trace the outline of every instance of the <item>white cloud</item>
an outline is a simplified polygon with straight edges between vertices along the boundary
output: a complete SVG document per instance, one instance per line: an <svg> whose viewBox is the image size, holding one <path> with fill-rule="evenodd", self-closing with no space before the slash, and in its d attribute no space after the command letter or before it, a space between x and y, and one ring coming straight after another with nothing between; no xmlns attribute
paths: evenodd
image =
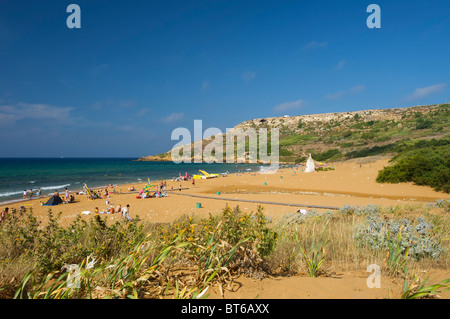
<svg viewBox="0 0 450 319"><path fill-rule="evenodd" d="M96 101L98 102L95 102L92 106L93 109L96 110L101 110L103 107L104 106L104 102L100 101Z"/></svg>
<svg viewBox="0 0 450 319"><path fill-rule="evenodd" d="M343 69L344 65L345 65L345 61L343 60L339 61L338 63L334 68L335 70L339 70Z"/></svg>
<svg viewBox="0 0 450 319"><path fill-rule="evenodd" d="M180 120L184 118L184 113L182 112L175 112L173 113L172 113L168 116L163 119L163 122L166 123L172 123Z"/></svg>
<svg viewBox="0 0 450 319"><path fill-rule="evenodd" d="M147 108L143 108L139 110L136 114L137 117L141 117L145 115L149 112L149 109Z"/></svg>
<svg viewBox="0 0 450 319"><path fill-rule="evenodd" d="M110 99L99 100L101 101L96 101L92 106L92 108L96 110L100 110L104 108L120 107L121 108L130 108L136 104L136 101L133 99L114 99L108 98Z"/></svg>
<svg viewBox="0 0 450 319"><path fill-rule="evenodd" d="M58 107L46 104L36 104L18 103L15 105L0 105L0 121L3 123L7 122L14 123L19 120L29 119L40 120L54 120L60 122L68 119L73 108L69 107Z"/></svg>
<svg viewBox="0 0 450 319"><path fill-rule="evenodd" d="M418 88L411 94L409 95L404 99L409 100L415 100L423 98L435 93L441 92L446 88L447 84L448 83L439 83L441 84L437 84L422 88Z"/></svg>
<svg viewBox="0 0 450 319"><path fill-rule="evenodd" d="M328 43L326 42L312 41L304 46L304 49L310 50L313 49L325 48L328 47Z"/></svg>
<svg viewBox="0 0 450 319"><path fill-rule="evenodd" d="M256 73L251 71L249 71L245 72L242 76L242 79L247 82L251 81L252 80L256 77Z"/></svg>
<svg viewBox="0 0 450 319"><path fill-rule="evenodd" d="M128 99L124 100L118 100L117 102L120 107L129 108L133 106L134 104L135 106L135 101L132 99Z"/></svg>
<svg viewBox="0 0 450 319"><path fill-rule="evenodd" d="M204 80L206 81L203 81L201 86L201 90L204 91L208 88L210 83L209 80Z"/></svg>
<svg viewBox="0 0 450 319"><path fill-rule="evenodd" d="M301 108L303 106L304 102L303 100L298 100L290 102L285 102L281 104L275 106L273 110L278 113L284 112Z"/></svg>
<svg viewBox="0 0 450 319"><path fill-rule="evenodd" d="M359 85L352 87L349 91L349 93L353 93L352 94L361 92L365 90L366 88L366 86L364 85Z"/></svg>
<svg viewBox="0 0 450 319"><path fill-rule="evenodd" d="M109 69L109 65L107 64L102 64L100 65L99 65L90 69L90 73L95 76L101 75L101 74L105 72Z"/></svg>
<svg viewBox="0 0 450 319"><path fill-rule="evenodd" d="M326 95L325 98L328 99L332 100L340 98L344 96L349 95L355 94L363 91L367 88L366 87L365 85L358 85L346 90L340 91L335 93Z"/></svg>

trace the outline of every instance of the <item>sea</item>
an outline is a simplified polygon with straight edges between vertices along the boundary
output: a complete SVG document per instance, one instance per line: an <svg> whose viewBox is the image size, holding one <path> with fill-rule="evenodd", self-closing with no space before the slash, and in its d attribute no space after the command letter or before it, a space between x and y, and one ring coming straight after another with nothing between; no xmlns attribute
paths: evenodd
<svg viewBox="0 0 450 319"><path fill-rule="evenodd" d="M120 185L147 182L149 178L152 183L166 179L171 179L187 173L191 175L199 174L199 170L203 170L209 173L233 173L258 171L263 167L259 164L201 163L182 163L178 164L171 162L154 162L136 161L138 158L0 158L0 203L10 203L22 200L24 190L30 191L31 188L34 193L40 188L43 196L51 196L56 189L61 193L67 188L72 192L82 190L85 183L90 188L97 188L109 185Z"/></svg>

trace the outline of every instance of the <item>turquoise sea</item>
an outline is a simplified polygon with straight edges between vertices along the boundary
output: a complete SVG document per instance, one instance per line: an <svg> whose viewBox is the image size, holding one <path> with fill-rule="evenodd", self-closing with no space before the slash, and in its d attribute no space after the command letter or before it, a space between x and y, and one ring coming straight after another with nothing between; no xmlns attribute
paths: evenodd
<svg viewBox="0 0 450 319"><path fill-rule="evenodd" d="M136 161L136 158L0 158L0 202L10 202L22 199L23 191L32 189L34 193L39 187L45 196L52 194L54 190L62 192L66 186L70 191L77 191L82 189L85 182L91 188L105 186L111 184L116 185L132 183L146 182L148 178L152 181L167 179L188 173L190 175L198 174L199 169L212 173L234 173L240 171L259 171L260 164L222 164L214 163L210 164L161 162L146 162Z"/></svg>

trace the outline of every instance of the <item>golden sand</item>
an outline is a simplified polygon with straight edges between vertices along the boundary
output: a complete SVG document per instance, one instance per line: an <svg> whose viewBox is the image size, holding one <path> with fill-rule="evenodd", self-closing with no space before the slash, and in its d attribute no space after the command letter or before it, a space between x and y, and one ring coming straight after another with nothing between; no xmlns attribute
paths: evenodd
<svg viewBox="0 0 450 319"><path fill-rule="evenodd" d="M142 219L152 222L170 222L184 214L201 217L220 213L227 203L232 207L237 206L246 211L256 211L261 202L272 202L280 204L263 204L265 213L275 221L282 216L300 209L303 204L305 209L315 209L309 206L334 207L338 208L348 204L356 206L377 205L384 207L393 206L424 205L438 199L449 199L450 195L442 192L436 192L431 187L418 186L411 183L391 184L380 184L375 181L378 171L388 164L387 159L361 165L355 162L346 162L333 165L334 170L303 173L300 168L292 169L284 168L273 174L263 174L249 172L211 179L196 180L195 187L190 181L174 182L167 180L168 197L137 199L138 192L147 184L119 185L116 189L120 194L111 194L109 201L115 206L129 204L131 217L138 215ZM53 212L62 212L61 222L70 222L83 211L90 211L94 213L96 206L100 211L108 209L105 199L88 200L85 195L75 195L76 202L51 207ZM46 203L49 197L39 198L2 206L18 209L23 205L27 208L32 208L34 215L45 221L49 207L40 205L40 201ZM118 214L108 215L108 219L113 221L122 217ZM137 192L127 192L130 186L136 187ZM209 198L198 198L183 195L205 196ZM92 214L82 216L88 219ZM201 208L197 208L197 203L201 203ZM282 205L291 203L297 206ZM180 184L183 189L178 191ZM172 186L175 190L171 191Z"/></svg>

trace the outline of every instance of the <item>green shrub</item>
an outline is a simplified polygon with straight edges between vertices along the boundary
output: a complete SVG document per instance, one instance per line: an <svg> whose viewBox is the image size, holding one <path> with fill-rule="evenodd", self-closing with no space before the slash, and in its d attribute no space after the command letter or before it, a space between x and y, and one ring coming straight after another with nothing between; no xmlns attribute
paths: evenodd
<svg viewBox="0 0 450 319"><path fill-rule="evenodd" d="M416 127L414 128L419 129L426 129L431 128L434 122L431 120L425 120L421 118L420 117L417 121Z"/></svg>
<svg viewBox="0 0 450 319"><path fill-rule="evenodd" d="M43 228L32 214L10 214L7 220L3 222L0 237L3 246L0 257L0 280L6 259L9 264L23 258L35 260L21 277L1 282L7 286L0 286L0 298L11 298L11 291L16 291L15 298L94 298L99 296L99 292L93 287L102 287L108 294L107 298L141 298L144 286L159 287L156 293L150 288L155 297L164 293L161 282L166 281L166 291L176 289L175 298L183 298L198 290L214 280L224 282L233 272L258 268L264 257L270 255L275 249L278 235L266 225L272 221L263 212L263 207L259 207L255 213L242 212L237 206L234 210L227 206L220 215L195 221L192 217L184 216L174 223L168 224L151 224L151 231L144 231L144 224L139 223L138 218L131 222L120 221L110 225L99 214L86 221L78 218L71 224L64 228L58 224L60 214L54 216L49 210L49 223ZM186 266L186 264L197 266L198 270L193 282L184 283L185 288L189 285L190 289L180 291L178 285L179 277L169 274L171 266L175 264ZM78 265L81 272L81 287L78 291L66 287L70 264ZM155 272L165 259L163 274ZM95 260L92 267L87 267L88 260Z"/></svg>
<svg viewBox="0 0 450 319"><path fill-rule="evenodd" d="M312 155L315 160L318 161L325 161L331 159L331 158L336 159L337 159L343 156L339 149L331 149L321 153L317 153Z"/></svg>
<svg viewBox="0 0 450 319"><path fill-rule="evenodd" d="M382 142L387 141L391 139L391 137L387 136L383 136L375 138L375 140L373 141L378 142Z"/></svg>
<svg viewBox="0 0 450 319"><path fill-rule="evenodd" d="M282 156L292 156L293 154L294 153L284 148L280 148L279 151L279 155Z"/></svg>
<svg viewBox="0 0 450 319"><path fill-rule="evenodd" d="M182 231L185 229L190 229L183 235L182 240L190 242L194 242L198 245L206 245L214 234L214 230L221 223L223 230L220 235L220 239L232 245L234 245L245 239L250 239L246 244L249 248L254 244L257 251L261 256L265 256L269 254L274 250L277 234L266 226L270 220L263 214L263 207L259 207L256 213L252 213L242 212L238 206L232 210L228 205L223 211L221 216L215 216L195 222L193 218L182 218L171 225L159 227L158 235L158 240L162 245L166 245Z"/></svg>
<svg viewBox="0 0 450 319"><path fill-rule="evenodd" d="M300 156L295 158L295 163L303 163L307 158L303 156Z"/></svg>
<svg viewBox="0 0 450 319"><path fill-rule="evenodd" d="M342 138L344 139L349 138L352 134L352 132L350 131L346 131L342 133Z"/></svg>
<svg viewBox="0 0 450 319"><path fill-rule="evenodd" d="M447 144L443 146L426 148L407 152L398 156L393 159L394 164L385 168L379 172L376 181L380 183L386 182L390 183L413 182L417 185L424 185L433 187L437 191L450 192L450 149Z"/></svg>
<svg viewBox="0 0 450 319"><path fill-rule="evenodd" d="M316 138L315 136L306 134L307 135L294 134L282 139L281 138L279 143L280 147L283 146L288 146L297 144L303 141L308 141L312 140Z"/></svg>
<svg viewBox="0 0 450 319"><path fill-rule="evenodd" d="M374 138L375 134L372 132L365 132L361 134L361 138L365 140L369 140Z"/></svg>
<svg viewBox="0 0 450 319"><path fill-rule="evenodd" d="M61 212L55 216L50 208L48 212L49 223L42 228L30 209L28 213L18 212L10 215L3 225L3 231L0 235L0 239L4 245L6 254L13 258L25 256L34 260L39 271L48 272L60 269L65 263L79 263L88 255L93 253L102 258L107 258L120 252L127 252L143 239L144 235L142 227L137 225L138 219L127 223L119 221L108 227L106 220L97 215L87 222L79 216L66 228L62 227L59 223Z"/></svg>
<svg viewBox="0 0 450 319"><path fill-rule="evenodd" d="M338 145L342 148L346 148L351 147L355 144L352 142L343 142L345 143L341 143Z"/></svg>

